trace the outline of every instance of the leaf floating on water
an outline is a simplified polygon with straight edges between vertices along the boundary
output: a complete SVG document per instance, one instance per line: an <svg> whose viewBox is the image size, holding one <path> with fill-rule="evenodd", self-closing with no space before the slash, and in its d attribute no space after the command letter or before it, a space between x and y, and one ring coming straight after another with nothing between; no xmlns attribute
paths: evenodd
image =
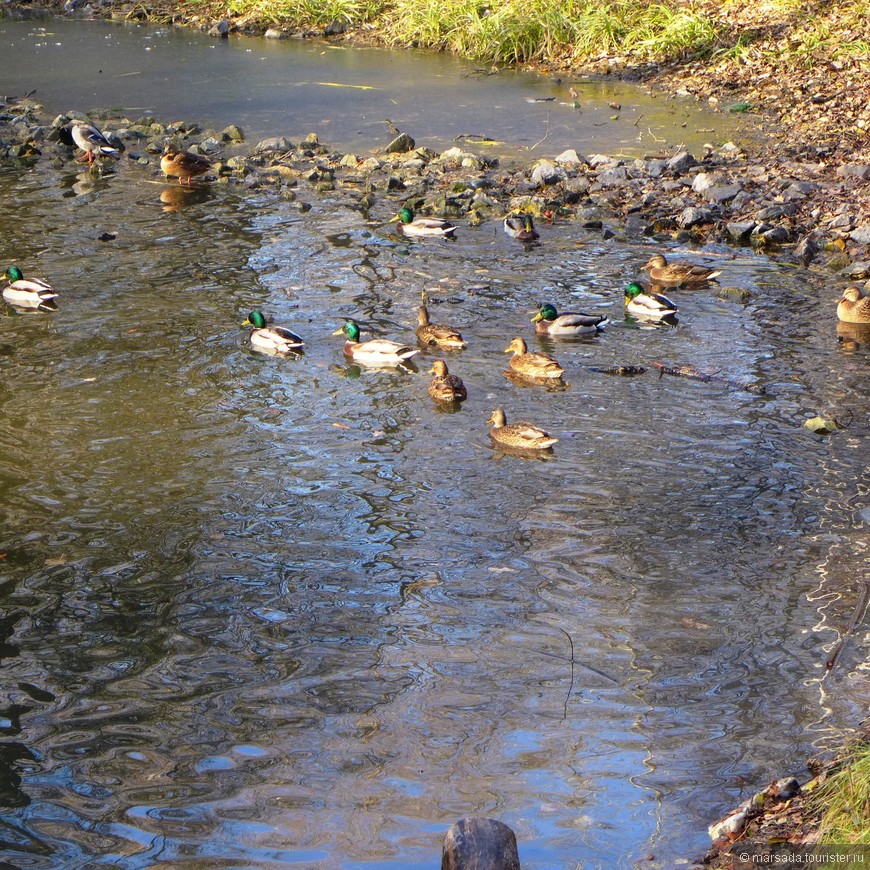
<svg viewBox="0 0 870 870"><path fill-rule="evenodd" d="M817 434L822 435L829 434L841 428L836 421L830 418L825 418L820 416L816 416L805 421L804 427Z"/></svg>
<svg viewBox="0 0 870 870"><path fill-rule="evenodd" d="M352 428L351 426L343 423L333 422L332 425L333 427L345 430L351 430Z"/></svg>
<svg viewBox="0 0 870 870"><path fill-rule="evenodd" d="M373 86L348 84L344 83L328 82L317 82L319 85L331 87L355 89L367 91L368 90L375 90L380 89Z"/></svg>

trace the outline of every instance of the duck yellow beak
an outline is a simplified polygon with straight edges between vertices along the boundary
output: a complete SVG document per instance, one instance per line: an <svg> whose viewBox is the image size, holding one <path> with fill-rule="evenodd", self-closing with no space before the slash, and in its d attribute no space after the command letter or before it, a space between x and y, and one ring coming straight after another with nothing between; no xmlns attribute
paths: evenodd
<svg viewBox="0 0 870 870"><path fill-rule="evenodd" d="M531 323L536 323L542 320L543 316L539 310L531 319Z"/></svg>
<svg viewBox="0 0 870 870"><path fill-rule="evenodd" d="M332 333L332 335L343 335L344 333L344 327L341 328Z"/></svg>
<svg viewBox="0 0 870 870"><path fill-rule="evenodd" d="M396 222L401 220L401 216L397 214L388 221L388 223Z"/></svg>
<svg viewBox="0 0 870 870"><path fill-rule="evenodd" d="M240 325L243 326L253 326L253 325L249 319L247 319Z"/></svg>
<svg viewBox="0 0 870 870"><path fill-rule="evenodd" d="M504 350L503 353L511 353L513 352L513 348L514 347L510 346Z"/></svg>

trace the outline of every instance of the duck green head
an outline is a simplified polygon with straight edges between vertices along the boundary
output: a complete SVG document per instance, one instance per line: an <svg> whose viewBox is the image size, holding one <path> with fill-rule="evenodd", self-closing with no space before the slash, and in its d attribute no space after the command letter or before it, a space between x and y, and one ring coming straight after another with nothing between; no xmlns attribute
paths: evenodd
<svg viewBox="0 0 870 870"><path fill-rule="evenodd" d="M265 327L267 322L266 318L261 311L253 311L248 314L247 319L243 322L242 326L251 326L257 329L261 329Z"/></svg>
<svg viewBox="0 0 870 870"><path fill-rule="evenodd" d="M23 279L23 274L17 266L10 266L6 271L2 277L13 283Z"/></svg>
<svg viewBox="0 0 870 870"><path fill-rule="evenodd" d="M642 285L636 282L631 282L625 289L625 295L627 299L633 299L645 292L645 291Z"/></svg>
<svg viewBox="0 0 870 870"><path fill-rule="evenodd" d="M554 306L548 303L545 303L540 306L538 311L531 320L532 323L536 323L542 320L549 321L554 321L557 317L557 312Z"/></svg>
<svg viewBox="0 0 870 870"><path fill-rule="evenodd" d="M332 335L345 335L347 339L353 342L358 342L360 335L360 326L353 320L347 320L343 327L335 331Z"/></svg>
<svg viewBox="0 0 870 870"><path fill-rule="evenodd" d="M399 211L397 215L392 218L389 222L401 221L402 224L410 224L414 219L414 210L408 206L405 206Z"/></svg>

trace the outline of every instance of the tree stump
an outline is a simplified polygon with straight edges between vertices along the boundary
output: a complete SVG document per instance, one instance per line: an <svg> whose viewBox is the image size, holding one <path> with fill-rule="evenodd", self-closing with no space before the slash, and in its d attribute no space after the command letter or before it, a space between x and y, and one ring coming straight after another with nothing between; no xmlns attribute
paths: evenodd
<svg viewBox="0 0 870 870"><path fill-rule="evenodd" d="M442 852L442 870L520 870L516 839L513 831L506 825L494 819L482 818L467 818L459 821L450 827L444 838Z"/></svg>

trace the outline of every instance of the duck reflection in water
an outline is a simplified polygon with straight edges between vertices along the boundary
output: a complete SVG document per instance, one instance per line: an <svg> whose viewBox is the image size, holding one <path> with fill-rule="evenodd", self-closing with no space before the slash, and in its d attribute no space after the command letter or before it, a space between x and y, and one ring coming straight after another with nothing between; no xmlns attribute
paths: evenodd
<svg viewBox="0 0 870 870"><path fill-rule="evenodd" d="M159 197L165 212L180 212L191 205L200 204L212 197L208 187L192 187L177 185L172 185L162 189Z"/></svg>

